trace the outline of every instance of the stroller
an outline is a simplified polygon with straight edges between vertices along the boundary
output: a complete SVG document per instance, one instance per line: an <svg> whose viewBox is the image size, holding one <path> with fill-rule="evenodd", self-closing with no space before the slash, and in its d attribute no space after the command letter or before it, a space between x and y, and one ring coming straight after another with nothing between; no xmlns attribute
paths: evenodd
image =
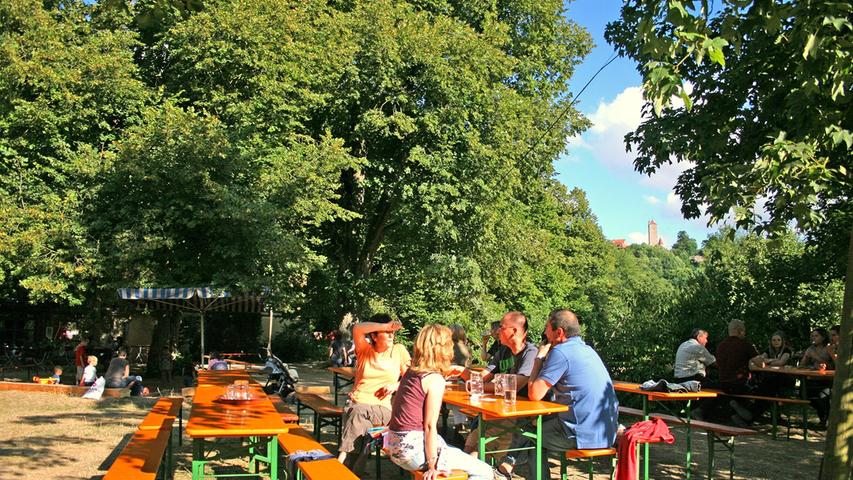
<svg viewBox="0 0 853 480"><path fill-rule="evenodd" d="M299 378L297 370L290 367L271 352L271 350L267 350L267 355L263 370L268 373L267 382L262 389L268 394L278 394L281 398L286 400L295 390L296 383L298 383Z"/></svg>

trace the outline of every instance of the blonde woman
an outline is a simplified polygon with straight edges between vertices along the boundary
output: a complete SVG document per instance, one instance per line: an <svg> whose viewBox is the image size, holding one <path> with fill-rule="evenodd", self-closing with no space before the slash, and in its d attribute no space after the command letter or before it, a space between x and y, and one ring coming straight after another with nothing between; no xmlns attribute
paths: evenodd
<svg viewBox="0 0 853 480"><path fill-rule="evenodd" d="M389 431L385 440L385 449L393 462L402 468L411 471L420 470L425 472L423 480L435 480L439 475L455 469L465 471L470 480L493 480L495 476L490 466L456 448L447 446L437 432L437 422L445 388L445 375L451 373L451 362L453 358L453 345L451 329L441 325L428 325L422 329L415 341L412 365L403 377L393 402Z"/></svg>

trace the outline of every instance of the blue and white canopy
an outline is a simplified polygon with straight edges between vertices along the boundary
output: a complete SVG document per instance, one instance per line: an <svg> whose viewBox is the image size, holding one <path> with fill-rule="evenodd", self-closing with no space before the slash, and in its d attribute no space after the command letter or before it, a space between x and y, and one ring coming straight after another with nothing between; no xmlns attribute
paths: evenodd
<svg viewBox="0 0 853 480"><path fill-rule="evenodd" d="M201 360L203 364L205 351L204 318L206 312L213 311L226 311L252 313L261 313L263 309L262 297L249 295L233 296L227 291L211 287L190 287L186 288L118 288L118 294L121 299L135 302L139 307L166 310L186 310L200 313ZM270 311L270 321L272 324L272 315Z"/></svg>
<svg viewBox="0 0 853 480"><path fill-rule="evenodd" d="M225 311L249 313L260 313L264 311L263 296L241 295L233 295L224 290L212 287L186 287L184 288L118 288L119 297L123 300L135 301L140 306L164 310L187 310L202 313L209 311Z"/></svg>

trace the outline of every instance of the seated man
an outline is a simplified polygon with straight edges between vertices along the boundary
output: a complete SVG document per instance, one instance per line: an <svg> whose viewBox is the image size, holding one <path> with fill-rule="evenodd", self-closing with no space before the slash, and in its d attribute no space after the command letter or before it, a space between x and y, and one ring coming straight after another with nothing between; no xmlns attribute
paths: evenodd
<svg viewBox="0 0 853 480"><path fill-rule="evenodd" d="M528 322L523 313L514 311L504 315L498 328L498 338L503 348L497 349L483 373L484 388L485 392L494 392L494 383L485 383L493 379L495 374L514 374L516 378L516 391L519 396L527 396L528 379L532 370L537 351L536 345L527 340L527 333ZM478 433L475 428L468 436L463 450L477 457ZM500 432L499 425L495 425L487 431L487 437ZM470 378L470 370L462 371L462 377L466 380ZM503 423L511 427L515 421L509 420Z"/></svg>
<svg viewBox="0 0 853 480"><path fill-rule="evenodd" d="M131 395L138 396L142 394L144 388L142 384L142 377L138 376L130 376L129 362L126 360L127 354L127 350L121 349L118 352L118 356L112 359L104 376L106 388L120 388L131 387Z"/></svg>
<svg viewBox="0 0 853 480"><path fill-rule="evenodd" d="M749 363L761 363L759 354L754 345L745 340L746 330L744 322L738 319L734 319L729 322L728 329L729 336L719 343L716 350L716 363L718 367L719 377L718 383L712 386L730 394L747 394L751 392L747 382L750 377ZM729 417L736 426L746 427L753 417L748 408L734 400L729 400L728 405L734 412ZM709 402L702 402L694 417L701 419L707 412ZM713 402L715 406L720 402ZM726 414L732 413L730 409Z"/></svg>
<svg viewBox="0 0 853 480"><path fill-rule="evenodd" d="M706 367L715 363L716 359L706 348L708 337L708 332L699 328L695 328L691 333L690 338L684 342L678 347L675 358L674 373L675 382L682 382L691 380L695 380L704 384L707 378Z"/></svg>
<svg viewBox="0 0 853 480"><path fill-rule="evenodd" d="M215 352L211 352L208 364L208 370L228 370L229 366L226 360L222 359L220 353L213 351Z"/></svg>
<svg viewBox="0 0 853 480"><path fill-rule="evenodd" d="M618 403L610 376L598 354L581 339L579 323L575 314L569 310L558 310L551 313L546 323L545 333L548 343L539 348L528 389L528 397L532 400L542 400L549 391L553 392L553 401L570 406L569 410L544 419L542 425L543 464L539 467L543 473L542 478L549 478L547 452L551 450L560 455L567 450L609 448L615 443L618 426ZM516 466L527 462L528 450L512 451L501 460L499 471L508 476ZM514 434L512 448L533 447L533 440L520 434ZM534 468L530 468L528 479L535 478Z"/></svg>

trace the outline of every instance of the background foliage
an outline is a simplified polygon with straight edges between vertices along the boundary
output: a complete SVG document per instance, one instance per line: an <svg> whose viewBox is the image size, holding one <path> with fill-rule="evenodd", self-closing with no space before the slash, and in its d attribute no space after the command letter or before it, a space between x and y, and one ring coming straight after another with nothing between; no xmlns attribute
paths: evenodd
<svg viewBox="0 0 853 480"><path fill-rule="evenodd" d="M111 0L88 5L78 1L0 0L0 295L4 301L80 305L91 311L90 326L108 320L116 287L206 285L250 291L269 286L276 309L284 312L291 326L274 343L284 357L302 360L318 353L309 331L337 329L348 320L387 310L404 321L407 336L428 322L461 323L473 341L508 309L528 313L535 341L550 310L566 306L580 313L587 340L598 348L616 377L637 380L667 376L674 350L694 326L704 326L719 342L731 317L746 320L751 340L763 346L772 331L782 328L801 349L811 326L835 324L840 310L843 241L830 229L819 242L784 231L774 239L725 229L700 245L682 232L671 250L640 245L621 250L606 240L582 190L569 191L553 178L553 162L564 150L564 139L590 126L574 107L567 86L575 66L591 48L590 38L558 1L231 1ZM195 322L184 322L182 337L193 343Z"/></svg>

